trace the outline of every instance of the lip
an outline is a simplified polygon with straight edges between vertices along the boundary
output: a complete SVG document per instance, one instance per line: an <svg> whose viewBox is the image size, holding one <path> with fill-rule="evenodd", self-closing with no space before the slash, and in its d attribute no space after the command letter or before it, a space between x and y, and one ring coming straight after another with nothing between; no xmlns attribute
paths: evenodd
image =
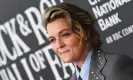
<svg viewBox="0 0 133 80"><path fill-rule="evenodd" d="M63 54L69 52L71 50L67 50L62 52L59 54Z"/></svg>

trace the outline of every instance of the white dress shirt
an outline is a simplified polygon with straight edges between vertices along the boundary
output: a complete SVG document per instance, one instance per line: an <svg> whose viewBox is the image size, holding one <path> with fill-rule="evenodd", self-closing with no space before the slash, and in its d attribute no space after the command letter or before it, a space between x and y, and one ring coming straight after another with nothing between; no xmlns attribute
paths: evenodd
<svg viewBox="0 0 133 80"><path fill-rule="evenodd" d="M88 54L83 64L80 72L79 71L77 66L75 64L76 70L76 74L78 80L79 74L81 76L82 80L88 80L89 76L89 73L90 63L92 51L91 49L88 53Z"/></svg>

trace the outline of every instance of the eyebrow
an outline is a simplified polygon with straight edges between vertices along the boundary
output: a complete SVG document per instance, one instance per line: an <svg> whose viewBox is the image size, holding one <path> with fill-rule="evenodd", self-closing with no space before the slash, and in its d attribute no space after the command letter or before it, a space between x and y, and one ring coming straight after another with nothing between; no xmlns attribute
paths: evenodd
<svg viewBox="0 0 133 80"><path fill-rule="evenodd" d="M69 29L64 29L60 31L59 32L60 35L63 31L69 31L71 29L67 28ZM54 36L50 36L50 37L47 38L49 39L53 37Z"/></svg>

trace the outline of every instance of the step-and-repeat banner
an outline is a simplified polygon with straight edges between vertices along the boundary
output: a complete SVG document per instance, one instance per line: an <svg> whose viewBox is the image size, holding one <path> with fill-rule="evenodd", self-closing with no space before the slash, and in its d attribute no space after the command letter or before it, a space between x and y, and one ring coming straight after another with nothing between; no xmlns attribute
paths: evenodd
<svg viewBox="0 0 133 80"><path fill-rule="evenodd" d="M74 72L74 68L73 64L69 63L65 63L57 57L54 52L51 48L51 46L48 41L47 36L47 34L43 26L41 25L42 21L42 17L44 12L46 8L63 2L68 2L76 5L86 10L92 15L96 18L96 27L100 35L103 42L103 44L102 49L107 52L123 54L125 54L133 58L133 25L133 9L132 11L133 5L133 1L131 0L1 0L0 3L0 80L68 80L73 72Z"/></svg>

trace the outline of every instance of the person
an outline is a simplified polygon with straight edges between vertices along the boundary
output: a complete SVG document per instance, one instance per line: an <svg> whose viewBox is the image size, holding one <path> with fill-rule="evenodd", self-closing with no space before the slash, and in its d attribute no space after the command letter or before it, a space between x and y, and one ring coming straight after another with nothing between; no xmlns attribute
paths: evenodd
<svg viewBox="0 0 133 80"><path fill-rule="evenodd" d="M73 4L67 3L60 3L60 4L47 8L44 13L43 25L45 28L48 34L48 38L51 43L52 47L55 52L63 61L67 63L71 62L74 63L75 67L75 71L71 77L70 80L133 80L133 60L129 57L121 54L117 54L104 52L101 48L102 42L100 39L100 37L95 27L95 22L96 20L86 11Z"/></svg>

